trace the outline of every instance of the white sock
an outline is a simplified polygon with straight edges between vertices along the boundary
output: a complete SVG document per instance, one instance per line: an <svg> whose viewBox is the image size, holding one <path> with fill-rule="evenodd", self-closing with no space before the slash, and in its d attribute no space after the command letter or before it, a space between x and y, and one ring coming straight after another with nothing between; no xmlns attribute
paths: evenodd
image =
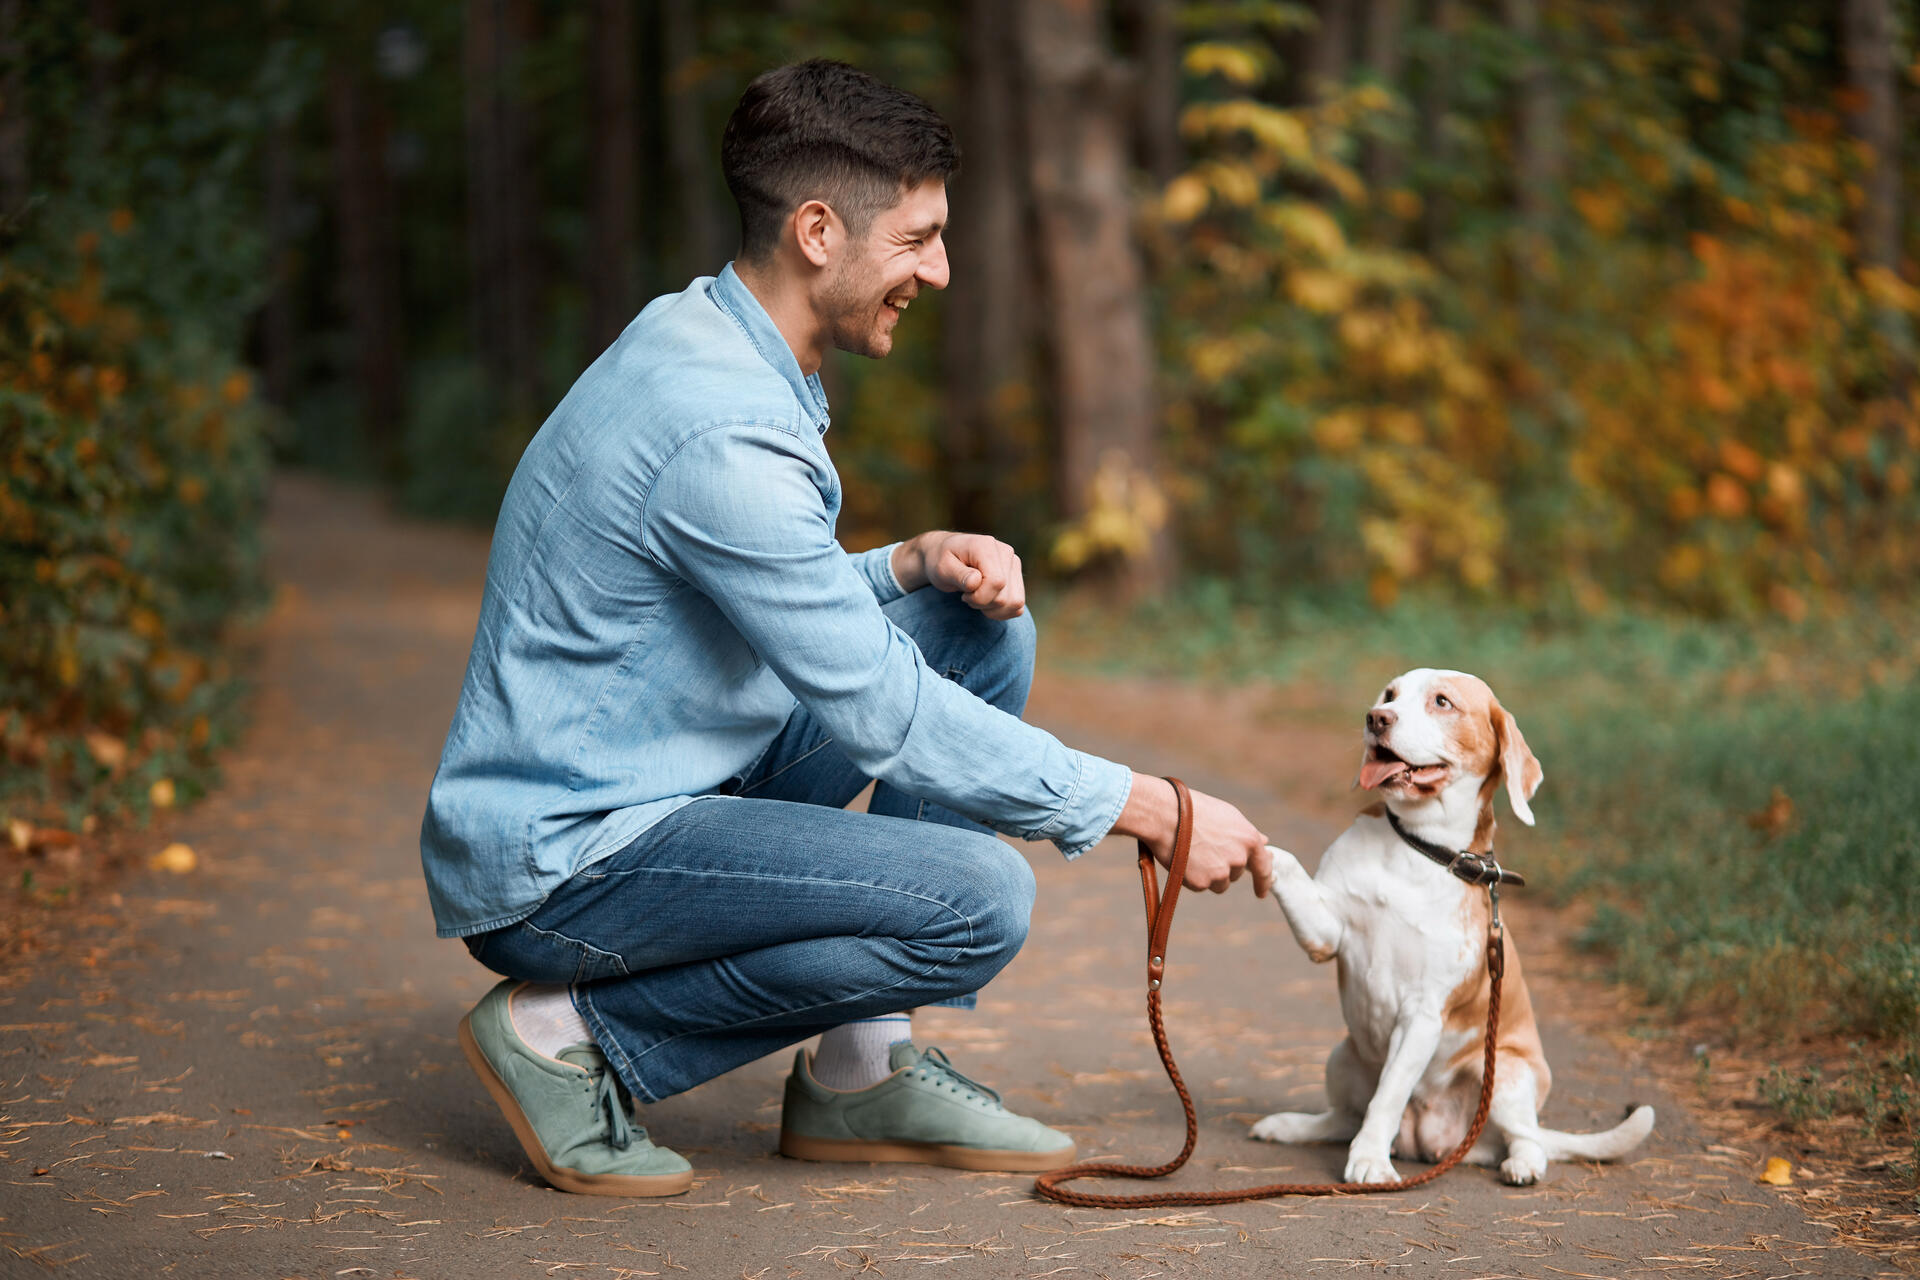
<svg viewBox="0 0 1920 1280"><path fill-rule="evenodd" d="M822 1034L812 1065L814 1079L829 1088L839 1090L860 1090L877 1083L891 1074L890 1049L893 1044L911 1040L911 1023L909 1014L904 1013L843 1024Z"/></svg>
<svg viewBox="0 0 1920 1280"><path fill-rule="evenodd" d="M594 1038L572 1001L569 986L530 984L514 990L509 1000L510 1016L515 1033L533 1049L553 1058L563 1049L582 1042L592 1043Z"/></svg>

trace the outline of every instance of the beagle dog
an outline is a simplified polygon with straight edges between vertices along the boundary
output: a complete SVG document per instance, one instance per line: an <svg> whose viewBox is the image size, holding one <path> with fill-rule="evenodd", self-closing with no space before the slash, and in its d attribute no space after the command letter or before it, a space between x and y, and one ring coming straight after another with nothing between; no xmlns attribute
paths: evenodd
<svg viewBox="0 0 1920 1280"><path fill-rule="evenodd" d="M1455 850L1490 856L1495 828L1493 799L1503 780L1514 815L1532 825L1529 803L1544 774L1515 721L1481 679L1463 672L1422 668L1393 679L1367 714L1358 786L1381 795L1327 850L1313 878L1290 853L1274 848L1275 896L1298 942L1315 962L1335 961L1348 1037L1330 1053L1325 1074L1329 1110L1319 1113L1277 1112L1252 1125L1252 1137L1275 1142L1350 1141L1345 1181L1377 1184L1398 1179L1390 1156L1437 1162L1465 1139L1483 1082L1484 1036L1490 988L1486 959L1490 906L1485 888L1458 877L1438 860ZM1654 1128L1654 1109L1639 1105L1614 1129L1577 1135L1541 1128L1537 1115L1552 1083L1511 932L1507 933L1494 1088L1487 1127L1466 1160L1498 1167L1507 1184L1537 1182L1551 1159L1615 1159L1637 1146Z"/></svg>

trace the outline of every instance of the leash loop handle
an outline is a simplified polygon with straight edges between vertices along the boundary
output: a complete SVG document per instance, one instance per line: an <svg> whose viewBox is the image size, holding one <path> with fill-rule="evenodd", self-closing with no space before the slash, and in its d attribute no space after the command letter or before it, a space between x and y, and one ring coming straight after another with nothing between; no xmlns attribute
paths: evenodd
<svg viewBox="0 0 1920 1280"><path fill-rule="evenodd" d="M1144 839L1138 844L1148 935L1147 1010L1151 1031L1164 1068L1185 1112L1186 1137L1182 1149L1164 1165L1146 1166L1086 1161L1037 1175L1035 1193L1073 1207L1130 1209L1180 1205L1209 1206L1288 1196L1326 1196L1404 1191L1423 1185L1451 1170L1471 1151L1487 1124L1494 1084L1504 958L1504 938L1498 910L1498 881L1488 884L1492 908L1485 954L1490 980L1488 1015L1484 1036L1483 1082L1474 1119L1461 1143L1433 1167L1413 1177L1386 1183L1275 1184L1228 1190L1173 1191L1132 1195L1102 1194L1066 1189L1063 1183L1088 1178L1157 1179L1184 1167L1197 1145L1198 1126L1196 1106L1175 1064L1164 1025L1162 992L1169 932L1190 852L1193 821L1191 792L1179 778L1166 778L1175 790L1178 809L1174 842L1164 893L1159 886L1156 860Z"/></svg>

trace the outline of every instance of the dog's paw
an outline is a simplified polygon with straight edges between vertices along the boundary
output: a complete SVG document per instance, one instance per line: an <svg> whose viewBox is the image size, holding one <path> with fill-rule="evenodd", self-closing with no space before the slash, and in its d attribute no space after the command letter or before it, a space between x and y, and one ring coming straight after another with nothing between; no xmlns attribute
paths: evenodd
<svg viewBox="0 0 1920 1280"><path fill-rule="evenodd" d="M1278 1143L1296 1143L1308 1140L1308 1123L1319 1118L1302 1113L1273 1113L1251 1125L1250 1136L1255 1139Z"/></svg>
<svg viewBox="0 0 1920 1280"><path fill-rule="evenodd" d="M1544 1175L1547 1163L1543 1151L1531 1144L1516 1143L1514 1148L1500 1166L1501 1180L1509 1185L1522 1186L1535 1184Z"/></svg>
<svg viewBox="0 0 1920 1280"><path fill-rule="evenodd" d="M1353 1152L1349 1157L1344 1174L1344 1181L1351 1183L1378 1184L1399 1181L1399 1175L1385 1153Z"/></svg>

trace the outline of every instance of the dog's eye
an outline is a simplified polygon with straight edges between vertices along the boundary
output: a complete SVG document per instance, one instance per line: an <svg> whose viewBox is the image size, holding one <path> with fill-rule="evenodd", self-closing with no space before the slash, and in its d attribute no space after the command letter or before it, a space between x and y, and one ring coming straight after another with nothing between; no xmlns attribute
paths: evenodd
<svg viewBox="0 0 1920 1280"><path fill-rule="evenodd" d="M1452 708L1453 704L1445 695L1436 694L1434 699L1436 707L1441 708Z"/></svg>

